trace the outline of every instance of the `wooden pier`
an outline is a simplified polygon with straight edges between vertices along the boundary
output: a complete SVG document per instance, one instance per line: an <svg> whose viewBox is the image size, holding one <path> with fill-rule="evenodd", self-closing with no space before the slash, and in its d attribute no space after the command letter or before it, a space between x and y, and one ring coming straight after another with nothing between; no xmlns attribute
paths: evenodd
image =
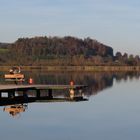
<svg viewBox="0 0 140 140"><path fill-rule="evenodd" d="M0 105L18 103L23 102L21 103L28 102L56 102L73 101L84 101L88 99L83 98L83 97L80 93L80 96L75 96L75 91L80 91L88 86L82 85L43 85L39 84L29 85L12 85L8 84L10 85L0 85ZM69 92L69 97L56 98L53 96L53 92L55 89L55 93L58 90L68 90ZM35 95L32 97L31 98L28 92L29 91L35 91ZM46 91L46 95L42 97L41 95L41 91L44 90ZM7 95L7 97L3 96L3 93L6 93ZM18 92L18 96L16 95Z"/></svg>
<svg viewBox="0 0 140 140"><path fill-rule="evenodd" d="M10 85L0 85L0 92L3 92L8 91L6 92L16 90L16 91L20 91L23 90L21 91L26 90L59 90L72 89L77 90L75 89L79 90L77 89L82 89L88 86L84 85L42 85L40 84L36 85L38 84L32 85L14 85L8 84Z"/></svg>

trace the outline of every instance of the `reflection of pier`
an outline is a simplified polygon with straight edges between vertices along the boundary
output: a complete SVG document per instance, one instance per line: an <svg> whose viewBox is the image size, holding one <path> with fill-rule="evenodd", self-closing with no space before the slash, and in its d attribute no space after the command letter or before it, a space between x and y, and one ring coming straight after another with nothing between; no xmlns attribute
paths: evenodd
<svg viewBox="0 0 140 140"><path fill-rule="evenodd" d="M84 85L0 85L0 103L1 107L3 105L17 104L21 103L36 102L58 102L75 101L83 101L87 100L83 95L81 91L87 86ZM59 90L68 90L69 92L69 97L54 97L53 95L53 91L57 92L56 91ZM44 91L45 89L45 95L42 96L41 91ZM78 93L80 94L75 94L76 91L80 92ZM33 92L32 94L30 93Z"/></svg>

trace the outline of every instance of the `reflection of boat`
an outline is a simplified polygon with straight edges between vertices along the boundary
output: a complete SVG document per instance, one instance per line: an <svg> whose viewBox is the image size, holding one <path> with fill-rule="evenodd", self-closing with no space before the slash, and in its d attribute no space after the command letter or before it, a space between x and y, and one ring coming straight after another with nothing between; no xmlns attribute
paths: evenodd
<svg viewBox="0 0 140 140"><path fill-rule="evenodd" d="M19 116L21 112L25 112L25 111L27 108L27 104L30 103L35 102L40 103L61 102L73 102L88 101L87 97L86 99L82 91L82 89L86 87L87 86L81 85L72 85L74 86L66 85L6 85L5 88L3 84L1 87L0 85L0 106L5 106L3 110L4 112L8 112L11 116L15 117ZM64 92L66 93L59 95L58 93L54 95L52 91L52 90L56 92L56 90L60 90L60 88L63 92L64 88L68 93ZM70 92L69 94L69 90L70 88Z"/></svg>
<svg viewBox="0 0 140 140"><path fill-rule="evenodd" d="M9 74L5 74L4 77L6 79L20 80L23 80L24 78L24 74L21 73L20 67L14 67L9 70Z"/></svg>
<svg viewBox="0 0 140 140"><path fill-rule="evenodd" d="M5 107L4 107L3 111L7 112L12 116L14 117L18 115L22 112L26 112L25 111L27 107L27 105L21 104L16 104L18 105L13 105Z"/></svg>

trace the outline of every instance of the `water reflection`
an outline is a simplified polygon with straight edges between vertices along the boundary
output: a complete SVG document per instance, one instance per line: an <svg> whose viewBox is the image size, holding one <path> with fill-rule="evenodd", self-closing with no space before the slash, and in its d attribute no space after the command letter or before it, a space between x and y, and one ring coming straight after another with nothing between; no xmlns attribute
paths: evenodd
<svg viewBox="0 0 140 140"><path fill-rule="evenodd" d="M140 75L140 73L133 72L119 73L110 72L94 73L56 73L40 72L36 72L32 71L34 72L25 72L25 76L26 78L25 83L21 83L23 84L27 84L30 77L32 77L35 84L54 84L58 85L63 84L69 84L69 81L74 80L74 83L79 84L88 85L88 88L81 90L76 90L76 91L71 89L69 90L59 90L55 91L51 94L43 89L39 94L39 96L37 91L26 91L28 92L22 91L14 91L14 95L12 92L11 94L1 93L0 98L0 106L3 106L3 110L4 112L8 112L13 117L17 116L26 111L27 108L29 103L36 102L40 103L42 102L46 103L53 102L73 102L88 101L89 97L90 97L97 94L101 91L112 87L113 85L114 80L118 82L122 80L126 81L128 80L139 79ZM9 82L5 81L1 78L0 80L1 84L8 84L13 82Z"/></svg>
<svg viewBox="0 0 140 140"><path fill-rule="evenodd" d="M19 116L21 114L19 113L25 112L26 108L27 110L28 103L32 103L34 102L41 103L60 102L75 102L88 101L88 100L84 95L82 91L82 89L78 90L74 89L71 89L67 90L68 91L66 95L66 91L62 94L59 94L59 92L53 92L53 91L49 89L50 90L42 90L36 89L38 90L32 90L28 89L17 91L17 89L11 91L10 92L5 90L5 92L0 92L0 106L4 106L3 111L7 112L13 117ZM62 93L65 90L61 90ZM57 91L59 91L58 89Z"/></svg>
<svg viewBox="0 0 140 140"><path fill-rule="evenodd" d="M127 81L128 79L131 80L135 79L139 79L140 73L138 72L118 72L120 73L114 72L98 72L90 73L92 72L86 73L60 73L62 72L57 73L53 72L32 71L28 72L24 72L25 74L26 79L24 83L28 83L31 76L35 84L69 84L69 81L71 81L71 79L77 84L79 84L88 85L89 87L87 92L85 93L90 96L91 95L97 94L98 92L103 90L105 89L113 86L113 80L115 80L118 82L120 82L122 80ZM3 74L4 76L4 72L1 72L0 84L6 84L13 83L11 84L15 83L11 81L4 81Z"/></svg>
<svg viewBox="0 0 140 140"><path fill-rule="evenodd" d="M20 117L21 113L24 112L25 112L26 108L27 110L28 104L15 104L13 105L5 106L3 109L4 112L8 112L9 115L13 117Z"/></svg>
<svg viewBox="0 0 140 140"><path fill-rule="evenodd" d="M51 73L45 72L37 72L33 71L32 73L26 72L25 76L26 74L27 79L29 79L29 77L33 77L35 83L40 84L69 84L69 81L71 81L71 79L77 84L89 85L87 86L89 87L85 92L85 94L88 96L94 95L107 88L111 88L113 85L113 81L119 82L122 80L126 81L128 80L139 79L140 75L140 73L138 72L118 72L120 73L114 72L97 72L79 73L60 73L62 72L57 73L49 72Z"/></svg>

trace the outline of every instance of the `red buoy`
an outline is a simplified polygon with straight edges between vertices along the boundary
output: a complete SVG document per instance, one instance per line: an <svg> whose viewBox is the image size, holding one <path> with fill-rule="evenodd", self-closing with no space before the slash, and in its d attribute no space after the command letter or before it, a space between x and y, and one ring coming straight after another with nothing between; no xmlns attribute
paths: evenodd
<svg viewBox="0 0 140 140"><path fill-rule="evenodd" d="M33 84L33 79L31 78L29 78L29 84Z"/></svg>

